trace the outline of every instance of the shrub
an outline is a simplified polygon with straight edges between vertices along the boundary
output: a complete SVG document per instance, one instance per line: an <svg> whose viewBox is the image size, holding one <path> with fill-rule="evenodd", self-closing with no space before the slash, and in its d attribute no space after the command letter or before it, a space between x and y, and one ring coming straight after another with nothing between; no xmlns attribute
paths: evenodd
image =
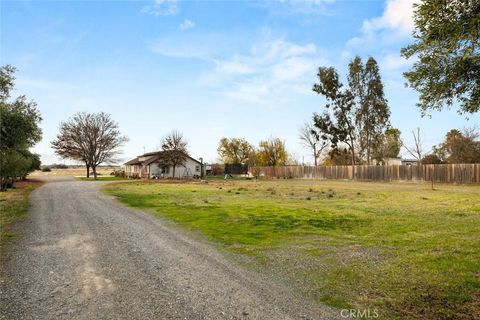
<svg viewBox="0 0 480 320"><path fill-rule="evenodd" d="M13 186L13 182L10 180L6 180L3 185L3 189L6 190L4 189L12 188Z"/></svg>
<svg viewBox="0 0 480 320"><path fill-rule="evenodd" d="M51 168L56 169L68 169L68 166L64 164L53 164L49 167Z"/></svg>
<svg viewBox="0 0 480 320"><path fill-rule="evenodd" d="M125 171L123 170L115 170L110 174L116 177L120 177L124 178L126 175L125 176Z"/></svg>
<svg viewBox="0 0 480 320"><path fill-rule="evenodd" d="M51 168L49 167L44 167L40 170L43 172L51 172Z"/></svg>

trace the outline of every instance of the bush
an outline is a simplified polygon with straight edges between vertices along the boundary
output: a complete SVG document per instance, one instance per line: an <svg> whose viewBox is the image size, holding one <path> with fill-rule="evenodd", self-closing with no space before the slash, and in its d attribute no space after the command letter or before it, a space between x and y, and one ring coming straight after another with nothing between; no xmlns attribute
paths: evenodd
<svg viewBox="0 0 480 320"><path fill-rule="evenodd" d="M50 167L54 169L68 169L68 166L64 164L52 164Z"/></svg>
<svg viewBox="0 0 480 320"><path fill-rule="evenodd" d="M43 172L51 172L51 168L49 167L44 167L40 170Z"/></svg>
<svg viewBox="0 0 480 320"><path fill-rule="evenodd" d="M117 170L113 171L110 175L112 175L116 177L120 177L124 178L125 176L125 171L121 170Z"/></svg>
<svg viewBox="0 0 480 320"><path fill-rule="evenodd" d="M10 180L8 180L3 183L3 188L4 190L10 188L14 187L13 186L13 182Z"/></svg>

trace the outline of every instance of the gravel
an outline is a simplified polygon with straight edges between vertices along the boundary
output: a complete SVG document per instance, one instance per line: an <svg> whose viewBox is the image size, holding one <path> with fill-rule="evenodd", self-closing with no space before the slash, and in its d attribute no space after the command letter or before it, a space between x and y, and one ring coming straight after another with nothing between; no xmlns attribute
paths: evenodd
<svg viewBox="0 0 480 320"><path fill-rule="evenodd" d="M31 213L14 227L22 235L21 239L5 247L1 262L0 293L0 319L306 319L340 319L339 312L294 294L289 288L273 283L259 274L243 269L218 252L213 245L197 240L160 219L135 210L123 207L110 197L99 192L102 182L90 182L51 178L48 182L30 195Z"/></svg>

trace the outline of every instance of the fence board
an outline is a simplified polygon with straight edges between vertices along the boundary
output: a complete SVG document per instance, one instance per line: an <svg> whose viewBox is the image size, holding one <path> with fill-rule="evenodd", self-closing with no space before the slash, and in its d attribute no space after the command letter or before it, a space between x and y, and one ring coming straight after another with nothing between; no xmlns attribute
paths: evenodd
<svg viewBox="0 0 480 320"><path fill-rule="evenodd" d="M378 181L431 181L445 183L460 183L464 184L475 183L480 183L480 164L429 164L427 165L401 165L379 166L364 165L350 166L292 166L270 167L252 167L248 169L252 173L257 172L266 177L287 178L322 179L336 179Z"/></svg>

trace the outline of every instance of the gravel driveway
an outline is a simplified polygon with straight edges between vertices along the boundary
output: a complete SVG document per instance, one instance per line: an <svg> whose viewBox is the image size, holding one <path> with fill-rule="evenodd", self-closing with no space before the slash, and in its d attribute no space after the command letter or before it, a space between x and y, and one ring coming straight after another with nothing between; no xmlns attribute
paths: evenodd
<svg viewBox="0 0 480 320"><path fill-rule="evenodd" d="M294 295L289 289L271 283L262 276L242 269L217 252L213 246L193 239L182 232L167 226L162 220L141 212L123 207L110 197L98 192L102 183L59 179L49 181L30 195L31 211L27 218L14 227L22 236L20 240L6 246L2 257L0 318L5 319L334 319L340 316L339 312Z"/></svg>

